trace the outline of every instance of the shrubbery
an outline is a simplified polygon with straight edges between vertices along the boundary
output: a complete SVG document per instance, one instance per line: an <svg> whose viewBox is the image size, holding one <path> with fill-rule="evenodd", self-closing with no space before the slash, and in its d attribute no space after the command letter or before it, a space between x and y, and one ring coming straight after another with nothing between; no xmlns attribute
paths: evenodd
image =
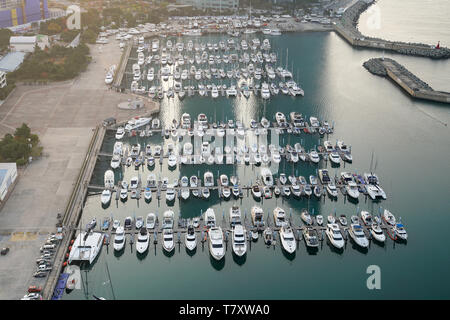
<svg viewBox="0 0 450 320"><path fill-rule="evenodd" d="M39 157L42 153L43 147L39 145L39 139L36 134L32 134L30 128L24 123L21 127L17 128L14 134L15 135L7 134L0 140L0 162L15 162L18 166L26 164L30 156L35 157Z"/></svg>

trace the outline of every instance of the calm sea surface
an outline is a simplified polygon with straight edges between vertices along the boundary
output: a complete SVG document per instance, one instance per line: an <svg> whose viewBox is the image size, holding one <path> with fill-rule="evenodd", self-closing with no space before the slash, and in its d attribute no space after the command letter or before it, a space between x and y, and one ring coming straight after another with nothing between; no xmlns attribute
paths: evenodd
<svg viewBox="0 0 450 320"><path fill-rule="evenodd" d="M206 242L203 249L200 242L194 255L188 254L183 245L175 247L175 252L171 257L163 253L160 239L156 248L152 243L146 256L139 256L128 242L125 250L117 256L112 248L103 247L93 266L82 268L83 289L64 294L64 299L92 299L92 294L110 299L331 299L450 298L448 273L450 258L448 252L450 169L450 113L447 105L412 100L390 81L372 75L361 66L365 60L383 55L381 51L355 50L334 33L302 33L270 38L272 47L285 64L287 48L289 52L288 65L305 91L305 97L296 99L279 95L265 104L258 98L217 98L187 97L181 102L176 99L162 101L160 119L168 126L174 117L178 119L184 111L195 117L202 112L214 120L238 119L247 124L251 118L259 120L263 115L272 120L278 110L288 115L292 110L335 123L335 131L330 140L342 139L352 147L353 163L334 168L322 160L319 166L303 163L295 165L282 163L274 175L283 172L307 177L318 169L327 167L332 175L345 171L365 173L373 166L389 199L379 202L366 201L361 194L359 203L349 203L340 192L337 201L300 200L275 198L259 203L266 215L277 206L283 207L296 225L300 224L300 210L305 207L325 217L332 213L346 214L348 218L360 209L376 214L385 207L402 219L409 235L408 244L394 244L389 238L383 247L372 242L368 252L361 252L349 240L343 253L336 253L325 240L316 254L309 254L303 241L299 243L295 257L287 257L278 244L268 249L260 239L250 245L245 260L238 260L231 254L230 243L223 262L217 264L210 256ZM168 206L163 197L159 204L154 192L151 203L129 199L125 203L113 201L106 210L101 207L99 196L91 196L87 200L83 216L83 226L94 216L99 220L108 215L123 221L126 216L145 216L152 211L160 216L169 208L175 212L176 222L180 213L183 218L194 217L212 206L219 222L233 204L238 204L248 220L255 200L245 195L242 200L222 201L214 191L208 201L194 198ZM409 41L443 42L449 31L434 20L438 16L448 23L448 15L441 16L443 9L448 10L449 4L444 1L411 1L407 9L412 15L416 9L440 3L441 7L408 19L400 23L400 5L394 1L380 1L382 23L379 31L369 34L391 39L405 39ZM161 168L158 163L153 171L157 177L179 178L183 176L200 175L209 170L217 177L217 172L239 176L242 183L248 184L257 178L260 169L245 165L199 166L186 165L170 171L165 160ZM393 57L437 89L450 90L450 63L385 53L386 57ZM368 265L378 265L381 269L381 290L368 290L366 286ZM317 136L305 135L290 138L286 135L278 140L282 144L300 142L308 149L324 141ZM102 185L104 171L110 166L107 161L97 165L93 182ZM117 179L128 179L137 174L133 166L115 174ZM139 141L153 145L170 142L156 135ZM111 151L115 137L108 137L102 149ZM218 42L220 37L202 37L200 41ZM139 173L144 181L149 171L140 169ZM416 20L407 26L415 27L414 32L408 31L405 23ZM132 143L142 138L131 138Z"/></svg>

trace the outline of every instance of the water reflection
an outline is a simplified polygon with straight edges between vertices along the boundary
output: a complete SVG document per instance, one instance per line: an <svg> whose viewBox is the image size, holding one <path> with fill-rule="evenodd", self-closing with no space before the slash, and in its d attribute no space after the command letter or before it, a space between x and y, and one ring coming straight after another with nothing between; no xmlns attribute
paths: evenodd
<svg viewBox="0 0 450 320"><path fill-rule="evenodd" d="M211 265L215 270L219 271L223 269L225 264L225 255L222 259L218 260L217 260L210 255L212 254L209 254L210 261Z"/></svg>

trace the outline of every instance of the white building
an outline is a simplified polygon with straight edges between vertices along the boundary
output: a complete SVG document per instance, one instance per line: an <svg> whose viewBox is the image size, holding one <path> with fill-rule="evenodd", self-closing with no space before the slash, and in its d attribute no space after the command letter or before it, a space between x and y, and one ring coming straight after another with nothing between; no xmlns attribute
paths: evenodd
<svg viewBox="0 0 450 320"><path fill-rule="evenodd" d="M7 86L6 77L6 73L4 71L0 71L0 88L5 88L3 87Z"/></svg>
<svg viewBox="0 0 450 320"><path fill-rule="evenodd" d="M3 201L11 185L13 184L17 177L17 168L16 163L0 163L0 200Z"/></svg>
<svg viewBox="0 0 450 320"><path fill-rule="evenodd" d="M188 5L192 5L194 8L199 9L205 9L226 10L234 10L238 9L239 4L239 0L177 0L176 2L179 4Z"/></svg>
<svg viewBox="0 0 450 320"><path fill-rule="evenodd" d="M49 39L47 35L39 35L35 36L10 36L10 48L11 52L34 52L36 44L42 51L46 47L50 47Z"/></svg>

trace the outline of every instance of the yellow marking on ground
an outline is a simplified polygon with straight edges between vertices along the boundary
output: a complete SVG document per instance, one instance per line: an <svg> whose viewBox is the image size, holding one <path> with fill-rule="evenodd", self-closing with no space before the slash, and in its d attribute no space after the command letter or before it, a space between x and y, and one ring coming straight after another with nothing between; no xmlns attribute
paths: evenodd
<svg viewBox="0 0 450 320"><path fill-rule="evenodd" d="M21 232L15 232L11 235L10 240L11 241L32 241L37 239L37 233L35 232L25 232L27 233Z"/></svg>

